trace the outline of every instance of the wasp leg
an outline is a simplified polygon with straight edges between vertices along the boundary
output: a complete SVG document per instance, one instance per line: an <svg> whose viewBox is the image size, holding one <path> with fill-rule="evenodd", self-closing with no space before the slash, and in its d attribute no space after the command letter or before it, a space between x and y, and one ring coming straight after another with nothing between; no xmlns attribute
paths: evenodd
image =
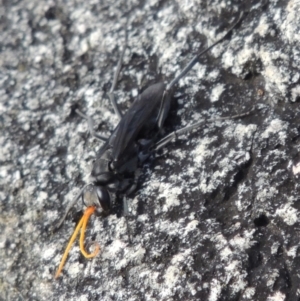
<svg viewBox="0 0 300 301"><path fill-rule="evenodd" d="M223 37L218 40L215 42L210 46L203 50L198 52L184 68L180 73L180 74L173 79L166 87L162 97L161 103L157 119L157 123L159 130L161 130L163 126L164 121L168 113L170 105L170 96L172 88L178 83L180 79L184 77L198 62L199 58L225 39L240 22L242 20L244 13L241 13L238 19L230 28Z"/></svg>
<svg viewBox="0 0 300 301"><path fill-rule="evenodd" d="M129 196L134 192L135 192L135 191L137 187L139 177L141 173L141 169L139 168L138 167L134 173L134 177L132 183L126 192L126 195Z"/></svg>
<svg viewBox="0 0 300 301"><path fill-rule="evenodd" d="M239 114L230 116L217 118L205 119L199 121L195 123L182 128L171 133L166 136L160 140L153 146L152 151L156 151L162 148L172 141L172 140L177 138L179 136L197 129L203 125L214 122L226 120L235 119L241 118L250 115L254 110L255 109L251 109L251 110L244 113Z"/></svg>
<svg viewBox="0 0 300 301"><path fill-rule="evenodd" d="M128 219L130 216L129 208L128 203L127 196L131 195L136 189L137 187L138 179L140 175L141 171L139 167L135 172L133 182L129 188L126 192L125 196L123 198L123 215L126 221L126 225L128 234L129 242L132 243L132 235L131 230Z"/></svg>
<svg viewBox="0 0 300 301"><path fill-rule="evenodd" d="M125 41L124 46L119 59L116 70L114 74L113 83L110 90L108 94L116 115L118 116L120 120L122 119L123 115L115 99L114 95L114 91L116 87L118 79L122 66L124 54L127 46L127 29L126 27L125 36Z"/></svg>
<svg viewBox="0 0 300 301"><path fill-rule="evenodd" d="M169 90L166 89L163 94L159 111L157 119L157 124L160 132L162 131L163 125L166 118L168 114L170 107L170 103L171 99L170 95Z"/></svg>
<svg viewBox="0 0 300 301"><path fill-rule="evenodd" d="M107 141L107 137L105 137L96 133L94 130L94 123L91 117L86 115L83 113L78 109L75 110L75 111L78 115L87 120L89 131L91 135L92 136L97 139L103 142L105 142Z"/></svg>
<svg viewBox="0 0 300 301"><path fill-rule="evenodd" d="M125 219L126 223L126 225L128 236L128 240L131 245L132 243L132 237L131 230L128 219L130 215L129 214L128 202L126 197L124 195L123 200L123 215Z"/></svg>

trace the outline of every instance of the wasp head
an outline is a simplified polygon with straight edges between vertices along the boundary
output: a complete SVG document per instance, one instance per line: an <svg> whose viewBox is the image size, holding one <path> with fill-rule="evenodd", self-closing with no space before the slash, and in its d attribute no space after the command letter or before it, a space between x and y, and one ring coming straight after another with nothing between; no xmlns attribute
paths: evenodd
<svg viewBox="0 0 300 301"><path fill-rule="evenodd" d="M83 202L87 207L94 206L100 207L105 211L109 211L111 207L111 200L110 195L107 189L103 186L94 185L91 185L87 186L82 194L82 198Z"/></svg>

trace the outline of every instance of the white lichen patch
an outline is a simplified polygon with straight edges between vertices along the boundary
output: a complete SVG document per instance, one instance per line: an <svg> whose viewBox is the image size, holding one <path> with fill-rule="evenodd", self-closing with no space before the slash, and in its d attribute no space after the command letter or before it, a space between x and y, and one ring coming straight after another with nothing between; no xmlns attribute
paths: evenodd
<svg viewBox="0 0 300 301"><path fill-rule="evenodd" d="M266 300L267 301L285 301L286 299L286 295L279 291L275 292L272 296L268 296Z"/></svg>
<svg viewBox="0 0 300 301"><path fill-rule="evenodd" d="M163 197L165 198L165 202L162 209L165 213L166 212L171 208L175 206L179 206L180 204L179 198L178 197L182 192L182 188L178 186L174 186L168 183L161 183L160 187L159 188L159 197Z"/></svg>
<svg viewBox="0 0 300 301"><path fill-rule="evenodd" d="M195 220L190 221L186 226L185 229L185 235L187 235L189 231L190 232L196 230L199 223L199 221Z"/></svg>
<svg viewBox="0 0 300 301"><path fill-rule="evenodd" d="M281 30L284 34L284 38L288 39L288 40L291 44L293 41L297 41L300 39L300 35L298 30L297 30L300 19L299 13L298 13L300 9L300 4L298 0L290 0L287 5L286 8L286 12L285 10L286 15L283 21L279 23L279 26Z"/></svg>
<svg viewBox="0 0 300 301"><path fill-rule="evenodd" d="M291 226L295 224L298 220L298 211L289 203L282 205L281 207L276 210L275 215L279 216L287 225Z"/></svg>
<svg viewBox="0 0 300 301"><path fill-rule="evenodd" d="M275 197L278 193L278 191L275 187L261 187L261 189L257 192L256 199L260 202L264 202L270 200ZM263 182L263 186L265 185L265 182ZM257 186L259 186L258 184Z"/></svg>
<svg viewBox="0 0 300 301"><path fill-rule="evenodd" d="M257 125L253 124L246 125L242 124L237 124L234 130L233 134L235 138L238 143L237 147L241 148L243 146L243 142L246 140L249 140L253 135L257 129ZM229 138L232 134L232 132L230 133L226 132Z"/></svg>
<svg viewBox="0 0 300 301"><path fill-rule="evenodd" d="M247 300L247 299L249 300L253 300L254 294L255 296L255 291L256 291L254 287L247 287L243 293L243 297Z"/></svg>
<svg viewBox="0 0 300 301"><path fill-rule="evenodd" d="M48 260L54 257L54 256L57 251L55 247L56 246L50 246L52 247L46 246L48 247L43 248L42 257L43 260Z"/></svg>
<svg viewBox="0 0 300 301"><path fill-rule="evenodd" d="M216 85L212 88L211 93L210 100L212 103L217 102L220 98L222 94L225 90L225 85L223 84L220 84Z"/></svg>
<svg viewBox="0 0 300 301"><path fill-rule="evenodd" d="M295 102L300 98L300 85L295 86L297 87L292 88L291 92L292 96L292 101Z"/></svg>
<svg viewBox="0 0 300 301"><path fill-rule="evenodd" d="M251 230L253 231L243 231L242 235L239 234L235 236L229 241L230 245L231 245L236 248L244 251L248 249L256 243L257 242L253 241L253 235L255 232L255 230Z"/></svg>
<svg viewBox="0 0 300 301"><path fill-rule="evenodd" d="M193 160L195 164L196 164L199 166L207 159L211 157L212 157L213 153L212 149L208 146L211 144L217 139L216 137L212 138L210 138L204 137L204 138L200 140L198 145L196 147L192 152L192 156L194 156Z"/></svg>
<svg viewBox="0 0 300 301"><path fill-rule="evenodd" d="M102 257L105 258L112 258L116 257L118 253L122 252L125 248L127 244L123 241L119 240L114 240L109 246L105 248L102 254Z"/></svg>
<svg viewBox="0 0 300 301"><path fill-rule="evenodd" d="M260 21L258 25L255 30L255 33L257 33L262 37L263 37L267 34L269 34L270 30L270 25L268 21L268 19L266 15L265 15L260 18Z"/></svg>
<svg viewBox="0 0 300 301"><path fill-rule="evenodd" d="M209 294L208 301L215 301L219 300L220 294L221 294L222 286L221 282L217 279L213 278L210 285L210 292Z"/></svg>
<svg viewBox="0 0 300 301"><path fill-rule="evenodd" d="M77 261L78 262L70 263L71 264L67 265L68 275L70 275L70 277L74 278L78 277L78 276L82 271L82 264L81 264Z"/></svg>
<svg viewBox="0 0 300 301"><path fill-rule="evenodd" d="M164 280L164 288L161 293L161 297L166 296L170 294L169 290L172 290L174 286L175 287L177 282L179 281L181 273L181 271L179 267L172 265L166 269L166 271L163 276Z"/></svg>
<svg viewBox="0 0 300 301"><path fill-rule="evenodd" d="M298 163L297 164L292 166L292 170L294 175L296 175L300 173L300 162Z"/></svg>
<svg viewBox="0 0 300 301"><path fill-rule="evenodd" d="M285 122L279 119L274 119L273 121L272 119L269 125L261 135L262 138L268 138L273 134L277 134L278 136L278 138L282 145L284 145L287 137L286 135L286 131L288 127L288 123Z"/></svg>
<svg viewBox="0 0 300 301"><path fill-rule="evenodd" d="M293 258L295 258L297 255L298 246L293 246L287 250L287 255Z"/></svg>

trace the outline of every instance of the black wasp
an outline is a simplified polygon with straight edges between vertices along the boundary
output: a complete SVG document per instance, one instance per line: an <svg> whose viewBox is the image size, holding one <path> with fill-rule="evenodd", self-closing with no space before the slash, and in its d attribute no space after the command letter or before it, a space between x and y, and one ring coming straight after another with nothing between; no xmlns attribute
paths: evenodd
<svg viewBox="0 0 300 301"><path fill-rule="evenodd" d="M204 50L198 52L177 77L167 84L161 82L152 85L142 92L135 100L123 117L113 95L121 68L123 56L126 48L126 42L120 58L109 95L110 100L114 108L115 113L119 116L120 120L118 124L108 139L95 134L93 130L91 119L78 111L76 112L88 120L90 132L98 138L104 141L104 145L100 149L96 159L93 164L91 175L92 182L84 186L72 204L69 205L64 216L56 227L60 227L68 212L77 200L81 197L86 206L100 208L107 212L111 209L112 203L115 203L115 199L122 198L123 200L135 190L140 168L146 159L154 152L162 148L177 136L195 129L208 122L231 118L238 118L250 114L248 113L216 119L203 120L178 130L160 139L160 134L169 111L172 93L176 84L182 78L193 68L198 61L200 57L226 38L230 33L239 23L243 15L242 13L237 22L235 22L223 37ZM126 201L123 206L124 211L126 211Z"/></svg>

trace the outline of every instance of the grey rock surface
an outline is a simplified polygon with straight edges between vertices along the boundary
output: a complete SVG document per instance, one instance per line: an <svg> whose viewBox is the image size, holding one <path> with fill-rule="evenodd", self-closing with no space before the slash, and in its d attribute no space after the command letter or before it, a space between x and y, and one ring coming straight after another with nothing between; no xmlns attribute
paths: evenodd
<svg viewBox="0 0 300 301"><path fill-rule="evenodd" d="M0 225L0 300L206 300L210 301L245 300L269 301L299 300L299 221L300 129L299 125L300 75L300 1L216 1L195 0L159 1L155 0L75 1L14 0L1 2L0 65L0 198L1 202ZM128 45L115 95L123 110L128 109L135 96L152 83L172 80L198 50L206 47L222 36L242 11L248 12L241 23L227 39L202 58L199 63L179 84L174 93L173 105L164 130L168 133L204 118L215 118L245 112L255 107L254 113L244 118L210 123L189 135L185 135L148 160L142 170L137 191L129 202L132 243L129 242L125 218L114 214L103 217L93 216L86 234L87 247L92 240L101 244L101 252L95 259L87 260L80 254L77 242L71 251L61 277L54 281L54 275L68 240L83 209L81 202L72 210L61 229L53 234L51 230L82 186L89 181L91 166L101 143L89 135L86 120L74 113L77 107L94 119L97 132L108 136L118 122L107 96L124 42L126 22L128 33Z"/></svg>

